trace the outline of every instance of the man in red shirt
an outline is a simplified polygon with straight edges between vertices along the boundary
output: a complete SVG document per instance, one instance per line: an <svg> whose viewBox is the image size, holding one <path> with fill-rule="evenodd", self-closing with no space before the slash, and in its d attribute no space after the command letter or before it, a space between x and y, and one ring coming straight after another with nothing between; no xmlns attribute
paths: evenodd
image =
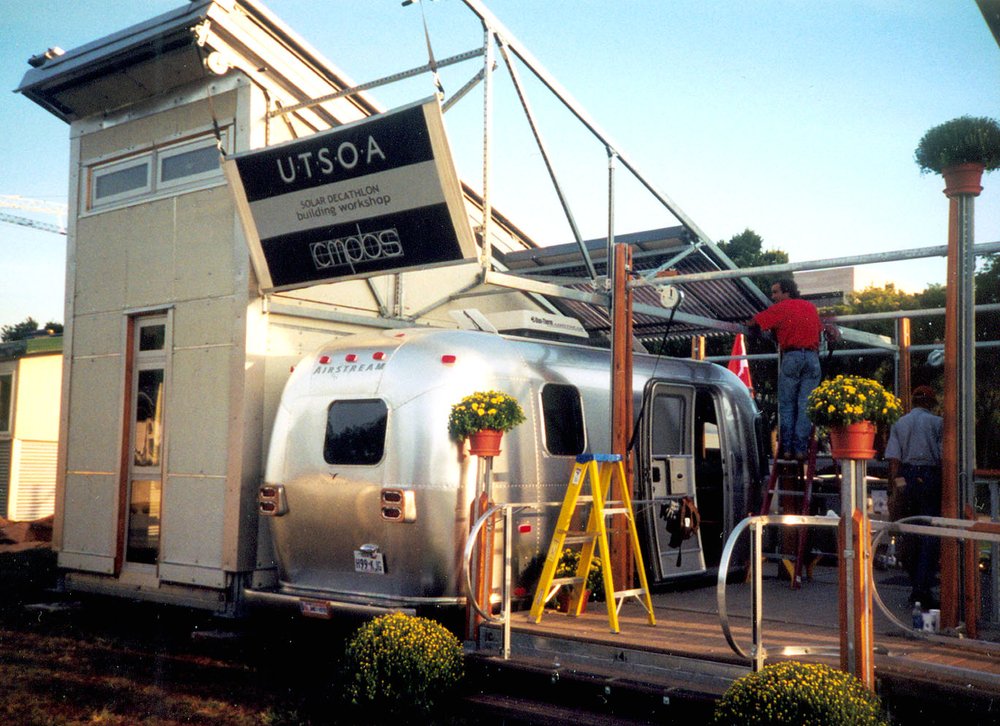
<svg viewBox="0 0 1000 726"><path fill-rule="evenodd" d="M802 460L806 458L811 427L807 412L807 397L819 383L821 376L818 351L822 327L816 307L810 302L801 298L797 285L792 279L781 279L773 284L771 290L772 306L754 316L747 324L768 331L774 330L780 351L778 382L779 438L781 455L786 459L796 458Z"/></svg>

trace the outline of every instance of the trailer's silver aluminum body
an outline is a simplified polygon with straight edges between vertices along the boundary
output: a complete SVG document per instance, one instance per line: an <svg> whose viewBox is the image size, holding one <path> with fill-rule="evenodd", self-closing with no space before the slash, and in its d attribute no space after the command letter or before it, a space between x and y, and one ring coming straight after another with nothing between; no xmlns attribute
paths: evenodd
<svg viewBox="0 0 1000 726"><path fill-rule="evenodd" d="M273 429L264 484L281 488L286 512L268 518L278 561L280 586L270 593L249 593L250 602L326 603L330 609L427 608L463 604L461 555L469 525L469 512L477 492L477 460L448 438L447 421L451 405L474 390L497 389L518 398L528 419L506 435L491 470L493 501L540 504L561 501L575 457L547 451L541 397L547 384L571 385L579 391L585 428L585 451L609 451L609 352L586 347L526 340L479 332L417 329L367 333L333 341L299 363L286 386ZM709 516L720 525L714 536L723 538L747 511L751 483L760 473L755 422L757 410L744 386L731 373L717 365L677 359L636 356L633 388L638 416L643 390L672 392L687 400L690 415L696 395L718 420L712 444L719 448L721 503ZM385 445L381 460L371 465L332 465L323 457L328 408L335 400L383 400L387 410ZM637 499L680 494L678 479L694 493L697 477L693 455L663 456L654 427L654 405L648 405L640 438ZM650 571L657 581L711 570L698 539L686 546L694 551L681 568L671 568L677 550L667 550L656 505L644 505L639 514ZM515 565L526 585L546 550L558 509L545 507L522 510L514 537ZM388 520L382 516L382 491L388 489L406 491L413 508L412 521ZM364 547L381 554L385 573L356 572L354 553ZM675 472L667 483L651 473L654 468Z"/></svg>

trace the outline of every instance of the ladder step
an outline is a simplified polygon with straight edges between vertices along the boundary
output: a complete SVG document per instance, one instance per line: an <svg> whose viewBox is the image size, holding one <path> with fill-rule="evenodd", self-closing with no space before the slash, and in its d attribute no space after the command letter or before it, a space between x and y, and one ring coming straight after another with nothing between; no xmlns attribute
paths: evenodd
<svg viewBox="0 0 1000 726"><path fill-rule="evenodd" d="M599 533L595 532L591 533L585 532L573 532L567 534L564 540L564 544L581 544L594 541L599 537Z"/></svg>
<svg viewBox="0 0 1000 726"><path fill-rule="evenodd" d="M626 507L617 507L615 508L608 508L604 510L605 517L606 516L621 514L631 514L631 510Z"/></svg>
<svg viewBox="0 0 1000 726"><path fill-rule="evenodd" d="M614 597L617 599L628 597L643 595L645 591L641 588L633 588L635 589L630 589L618 591L614 592Z"/></svg>
<svg viewBox="0 0 1000 726"><path fill-rule="evenodd" d="M552 578L552 586L571 585L582 584L586 579L582 577L573 576L569 577Z"/></svg>

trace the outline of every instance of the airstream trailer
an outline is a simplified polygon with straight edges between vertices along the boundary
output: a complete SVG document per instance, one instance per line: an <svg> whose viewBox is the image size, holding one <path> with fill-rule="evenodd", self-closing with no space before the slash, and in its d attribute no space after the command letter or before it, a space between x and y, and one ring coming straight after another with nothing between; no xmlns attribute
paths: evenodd
<svg viewBox="0 0 1000 726"><path fill-rule="evenodd" d="M274 425L259 505L269 524L278 566L278 587L247 592L249 603L293 606L306 615L328 616L337 611L368 613L392 607L426 612L465 604L461 557L470 524L470 506L477 492L477 459L448 437L447 421L451 405L474 390L501 390L519 399L528 420L503 436L502 451L492 464L493 501L538 504L561 501L577 453L609 451L610 356L607 350L465 330L410 329L367 333L334 340L299 363L286 384ZM649 576L653 584L712 571L717 565L726 536L748 511L765 465L758 432L758 410L744 385L725 368L702 361L635 355L633 392L639 424L636 486L637 516ZM541 506L519 509L513 543L516 567L525 596L530 598L530 577L546 551L558 508ZM678 565L678 550L669 548L657 502L688 494L696 499L703 520L698 536L686 542Z"/></svg>

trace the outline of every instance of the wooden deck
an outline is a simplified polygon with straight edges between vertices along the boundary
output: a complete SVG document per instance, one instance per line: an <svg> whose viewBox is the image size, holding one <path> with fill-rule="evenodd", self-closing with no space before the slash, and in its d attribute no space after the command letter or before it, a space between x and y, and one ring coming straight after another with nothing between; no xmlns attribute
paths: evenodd
<svg viewBox="0 0 1000 726"><path fill-rule="evenodd" d="M570 674L600 682L613 678L616 688L630 687L667 694L682 691L714 700L735 678L749 671L750 663L732 650L724 637L719 617L714 583L701 588L659 593L654 596L655 626L650 626L638 603L626 602L620 613L621 632L611 633L604 603L589 603L588 612L577 618L547 610L539 623L532 622L527 612L516 612L512 618L511 657L505 667L529 670L559 678ZM965 639L951 633L929 641L893 624L875 605L876 689L899 714L916 707L923 724L935 723L933 712L941 710L941 722L954 722L954 716L963 712L976 724L983 715L1000 711L1000 645L994 642ZM837 570L833 567L816 567L813 578L794 591L771 568L764 585L764 642L768 662L790 658L839 666L838 655L786 654L783 648L808 646L835 649L840 645L837 596ZM739 584L727 586L729 624L738 645L748 654L751 646L749 585ZM877 589L884 603L900 619L909 623L908 584L899 571L876 572ZM481 632L481 652L498 647L502 633L493 625Z"/></svg>

